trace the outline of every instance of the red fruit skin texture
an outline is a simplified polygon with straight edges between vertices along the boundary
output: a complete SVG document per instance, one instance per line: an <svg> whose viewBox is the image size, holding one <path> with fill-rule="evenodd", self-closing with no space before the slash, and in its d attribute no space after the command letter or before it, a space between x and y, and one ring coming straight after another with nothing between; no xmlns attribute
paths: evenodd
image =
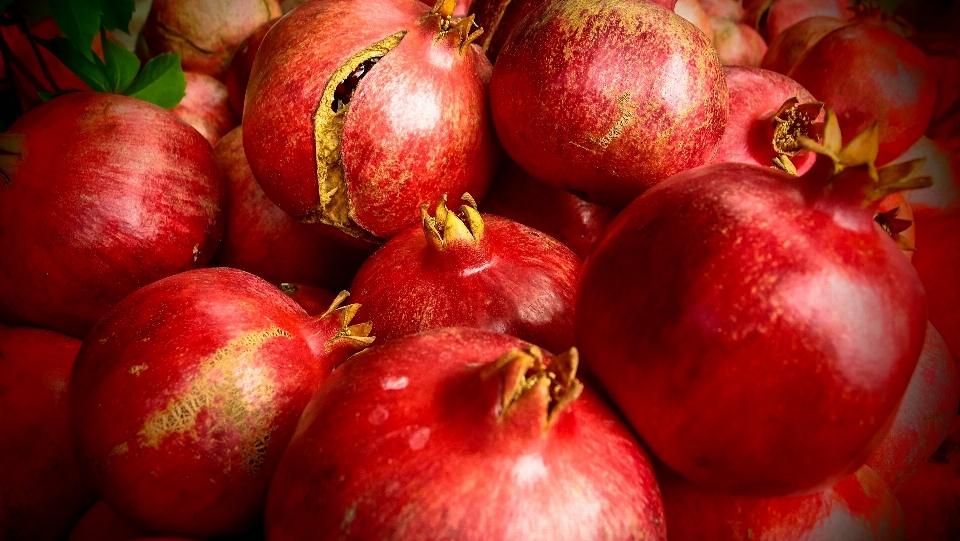
<svg viewBox="0 0 960 541"><path fill-rule="evenodd" d="M707 38L686 20L652 3L634 0L614 3L598 1L560 0L530 15L508 40L497 59L491 84L491 110L500 140L511 159L535 177L556 186L575 190L590 202L621 209L643 191L671 175L709 161L726 125L727 92L719 60Z"/></svg>
<svg viewBox="0 0 960 541"><path fill-rule="evenodd" d="M960 402L960 383L955 362L943 339L933 326L928 323L924 348L890 431L866 463L883 478L886 484L895 492L899 491L916 473L948 436Z"/></svg>
<svg viewBox="0 0 960 541"><path fill-rule="evenodd" d="M916 252L913 259L913 263L927 293L930 322L934 325L944 338L954 359L960 359L960 210L928 217L918 217L914 224L916 231Z"/></svg>
<svg viewBox="0 0 960 541"><path fill-rule="evenodd" d="M931 139L925 136L919 139L909 150L893 162L900 163L919 158L926 159L915 174L930 176L933 180L933 186L926 188L904 192L904 196L910 203L918 219L922 219L939 214L955 213L960 211L960 151L957 141Z"/></svg>
<svg viewBox="0 0 960 541"><path fill-rule="evenodd" d="M357 349L334 337L341 329L338 313L323 319L311 318L279 289L247 273L232 269L199 269L161 280L130 295L99 322L81 349L70 383L71 422L76 434L78 458L104 501L134 526L159 535L210 537L240 533L254 526L262 511L269 481L304 406L333 366Z"/></svg>
<svg viewBox="0 0 960 541"><path fill-rule="evenodd" d="M849 137L864 130L877 121L880 135L880 149L876 164L882 166L901 155L923 135L931 119L937 94L936 81L922 52L908 40L872 23L867 22L847 25L834 31L817 41L790 70L788 74L836 112L842 131Z"/></svg>
<svg viewBox="0 0 960 541"><path fill-rule="evenodd" d="M851 8L849 0L776 0L771 4L762 29L764 37L769 41L774 39L785 30L800 22L813 17L828 17L838 19L849 19L855 14Z"/></svg>
<svg viewBox="0 0 960 541"><path fill-rule="evenodd" d="M74 456L68 420L66 389L74 359L81 345L80 341L52 331L23 327L0 329L0 442L0 507L0 539L61 540L69 531L72 525L95 499L92 487L82 479L80 469Z"/></svg>
<svg viewBox="0 0 960 541"><path fill-rule="evenodd" d="M799 494L830 485L859 467L882 440L915 368L923 344L926 322L923 288L909 262L867 211L826 196L807 204L809 175L800 179L772 169L741 164L717 164L682 173L642 197L619 215L583 268L577 301L575 331L582 355L652 453L689 479L712 488L760 496Z"/></svg>
<svg viewBox="0 0 960 541"><path fill-rule="evenodd" d="M919 469L917 473L897 494L905 513L906 533L906 541L946 541L956 539L960 531L960 442L960 416L955 416L950 437L937 451L936 455Z"/></svg>
<svg viewBox="0 0 960 541"><path fill-rule="evenodd" d="M714 42L714 29L709 16L700 4L698 0L679 0L674 9L675 13L696 26L707 37L709 41Z"/></svg>
<svg viewBox="0 0 960 541"><path fill-rule="evenodd" d="M700 0L701 6L710 17L714 17L726 19L736 22L741 20L744 15L744 9L739 0Z"/></svg>
<svg viewBox="0 0 960 541"><path fill-rule="evenodd" d="M827 34L850 23L838 18L817 16L805 19L793 25L781 32L771 40L761 62L760 67L786 75L808 49Z"/></svg>
<svg viewBox="0 0 960 541"><path fill-rule="evenodd" d="M471 11L476 17L476 23L485 30L478 40L485 50L491 62L495 62L499 52L510 35L530 13L537 11L547 4L549 0L475 0L472 4Z"/></svg>
<svg viewBox="0 0 960 541"><path fill-rule="evenodd" d="M263 24L242 42L233 56L224 76L224 81L228 90L230 108L236 116L242 119L245 94L254 60L267 31L276 23L278 19L271 19Z"/></svg>
<svg viewBox="0 0 960 541"><path fill-rule="evenodd" d="M341 152L350 204L350 218L372 235L386 239L419 220L419 205L438 200L443 193L462 193L468 189L478 197L485 192L496 171L500 152L489 116L487 88L491 67L479 47L470 46L460 51L453 38L436 40L438 28L430 19L422 20L430 8L414 0L393 0L371 4L336 0L305 3L278 22L265 36L251 73L244 112L244 144L252 170L268 197L289 214L303 221L312 220L320 204L313 116L322 93L333 73L354 54L398 31L408 30L402 41L364 76L350 102L342 129Z"/></svg>
<svg viewBox="0 0 960 541"><path fill-rule="evenodd" d="M886 541L903 540L905 523L902 510L894 494L877 473L865 466L826 489L809 495L775 498L758 498L732 495L706 490L671 472L659 476L672 541L740 541L744 540L775 541Z"/></svg>
<svg viewBox="0 0 960 541"><path fill-rule="evenodd" d="M239 124L229 105L227 87L215 78L199 73L188 71L184 73L187 84L185 96L178 105L170 111L192 126L203 135L211 145L215 145L220 139Z"/></svg>
<svg viewBox="0 0 960 541"><path fill-rule="evenodd" d="M801 104L815 102L816 98L800 85L788 77L764 69L735 66L724 66L724 73L729 91L729 114L726 128L712 163L722 163L726 162L752 164L769 167L773 165L772 159L779 155L773 147L774 131L773 117L788 99L796 97ZM791 158L799 174L804 174L813 166L816 157L814 153L806 152Z"/></svg>
<svg viewBox="0 0 960 541"><path fill-rule="evenodd" d="M311 316L319 316L327 311L336 297L333 293L323 288L306 284L288 283L280 284L280 289L293 300Z"/></svg>
<svg viewBox="0 0 960 541"><path fill-rule="evenodd" d="M517 539L540 540L642 539L661 540L667 538L654 471L645 452L604 401L588 387L548 428L542 423L542 408L514 409L499 423L500 397L499 378L479 376L492 360L525 343L513 337L471 329L441 329L396 340L355 356L335 371L308 406L271 485L266 518L267 537L272 541L312 539L459 539L466 540Z"/></svg>
<svg viewBox="0 0 960 541"><path fill-rule="evenodd" d="M250 169L243 148L243 127L239 127L225 136L216 146L214 150L224 172L227 184L228 200L225 231L215 259L222 265L245 270L275 284L286 282L300 282L338 289L348 285L369 251L345 246L329 238L319 225L299 223L266 197Z"/></svg>
<svg viewBox="0 0 960 541"><path fill-rule="evenodd" d="M712 19L714 34L714 46L717 51L719 59L724 66L735 66L760 67L768 47L762 36L755 30L746 24L720 19Z"/></svg>
<svg viewBox="0 0 960 541"><path fill-rule="evenodd" d="M222 173L210 146L199 133L165 110L138 99L103 93L71 93L47 102L16 121L5 137L22 136L23 159L15 166L10 185L0 192L0 317L9 323L35 325L82 338L105 312L131 292L168 275L204 266L213 254L223 230L222 211L225 193Z"/></svg>
<svg viewBox="0 0 960 541"><path fill-rule="evenodd" d="M617 214L616 210L594 204L583 200L566 191L536 180L512 161L505 160L498 175L479 208L484 212L505 217L542 232L560 241L583 260L600 240L605 229Z"/></svg>
<svg viewBox="0 0 960 541"><path fill-rule="evenodd" d="M435 328L456 326L477 328L516 336L551 351L563 352L573 346L573 307L581 261L573 252L551 237L514 221L494 215L483 215L483 235L478 246L471 243L450 243L441 251L429 243L421 226L413 226L403 231L385 244L362 265L350 288L353 301L362 304L357 316L364 321L371 321L380 340L389 340Z"/></svg>

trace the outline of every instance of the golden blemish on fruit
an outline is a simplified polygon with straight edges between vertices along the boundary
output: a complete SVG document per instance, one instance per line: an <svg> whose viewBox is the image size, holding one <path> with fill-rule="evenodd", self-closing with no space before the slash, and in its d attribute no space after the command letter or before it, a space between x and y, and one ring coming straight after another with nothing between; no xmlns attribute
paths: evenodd
<svg viewBox="0 0 960 541"><path fill-rule="evenodd" d="M124 454L128 452L129 446L127 442L124 442L114 447L110 452L109 456L115 456Z"/></svg>
<svg viewBox="0 0 960 541"><path fill-rule="evenodd" d="M276 327L247 333L230 341L201 364L199 371L185 394L169 401L164 409L153 414L138 433L140 446L158 448L161 441L169 436L194 430L200 412L205 410L212 424L206 429L211 432L239 433L240 451L245 469L254 474L262 466L276 413L268 406L276 392L269 374L252 372L250 359L266 343L276 338L292 338L291 333Z"/></svg>
<svg viewBox="0 0 960 541"><path fill-rule="evenodd" d="M193 257L193 261L195 264L198 260L200 252L199 248L199 244L195 245L192 251Z"/></svg>
<svg viewBox="0 0 960 541"><path fill-rule="evenodd" d="M344 123L351 104L346 103L335 112L332 107L337 86L347 78L359 66L372 58L384 56L396 47L407 32L399 31L373 44L350 57L330 78L322 94L317 108L314 114L314 130L317 170L317 179L321 205L301 221L321 223L335 227L350 236L372 242L381 242L357 225L350 215L351 211L341 151L341 142Z"/></svg>
<svg viewBox="0 0 960 541"><path fill-rule="evenodd" d="M144 364L139 364L141 365L136 365L131 367L127 372L133 375L139 376L140 373L148 368L148 365Z"/></svg>

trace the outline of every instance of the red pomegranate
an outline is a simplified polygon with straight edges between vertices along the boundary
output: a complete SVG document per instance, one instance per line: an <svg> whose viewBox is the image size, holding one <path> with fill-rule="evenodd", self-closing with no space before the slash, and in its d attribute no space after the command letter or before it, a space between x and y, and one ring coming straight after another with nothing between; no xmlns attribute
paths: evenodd
<svg viewBox="0 0 960 541"><path fill-rule="evenodd" d="M261 44L267 32L279 19L271 19L263 24L242 42L233 56L224 76L224 80L228 91L230 108L238 118L242 118L245 95L254 60Z"/></svg>
<svg viewBox="0 0 960 541"><path fill-rule="evenodd" d="M894 416L921 353L926 325L925 294L914 269L874 218L875 202L892 189L922 183L897 166L877 171L872 164L879 144L875 129L859 135L841 149L836 117L828 112L823 147L804 137L802 144L823 154L808 174L798 178L771 168L740 164L715 164L678 175L640 197L618 216L584 267L576 307L575 332L585 360L651 451L685 477L710 488L760 496L797 494L826 487L855 471L878 446Z"/></svg>
<svg viewBox="0 0 960 541"><path fill-rule="evenodd" d="M760 67L768 47L762 36L751 27L745 24L720 18L712 18L711 22L714 35L713 43L721 63L725 66L735 66Z"/></svg>
<svg viewBox="0 0 960 541"><path fill-rule="evenodd" d="M281 291L292 299L311 316L318 316L326 312L336 297L332 292L320 287L314 286L308 284L288 283L280 283L279 287Z"/></svg>
<svg viewBox="0 0 960 541"><path fill-rule="evenodd" d="M927 293L930 322L934 325L944 338L954 359L960 359L960 210L928 217L917 217L915 222L916 234L916 251L913 258L913 263Z"/></svg>
<svg viewBox="0 0 960 541"><path fill-rule="evenodd" d="M453 18L454 0L439 0L432 10L416 0L389 0L374 3L332 0L305 3L282 19L266 35L255 60L248 87L244 115L244 145L251 168L267 196L299 221L326 224L330 230L356 242L381 242L419 220L419 205L437 200L444 192L461 193L469 191L480 198L493 178L499 157L499 146L489 119L487 91L491 65L473 41L480 33L470 18Z"/></svg>
<svg viewBox="0 0 960 541"><path fill-rule="evenodd" d="M960 212L960 146L957 141L934 140L924 136L894 162L901 163L923 158L924 162L918 170L920 174L929 175L933 180L933 185L927 188L905 192L905 196L910 203L919 219L923 219L933 215Z"/></svg>
<svg viewBox="0 0 960 541"><path fill-rule="evenodd" d="M264 505L268 483L307 401L336 364L371 343L369 323L349 326L357 305L338 307L347 294L342 294L323 316L312 318L276 287L242 271L231 269L198 269L162 279L128 296L102 318L83 344L70 381L70 415L77 437L77 454L85 473L92 478L102 499L133 525L159 534L210 537L244 532L258 520Z"/></svg>
<svg viewBox="0 0 960 541"><path fill-rule="evenodd" d="M757 2L745 13L744 22L758 29L767 40L773 40L781 33L795 24L813 17L828 17L838 19L848 19L853 17L855 13L851 6L850 0L767 0L761 2Z"/></svg>
<svg viewBox="0 0 960 541"><path fill-rule="evenodd" d="M517 539L537 540L667 539L660 498L650 460L624 424L599 396L576 380L576 349L554 358L514 337L472 329L442 329L398 339L356 355L336 370L310 402L272 482L266 515L266 533L270 541L286 541L321 538L354 539L478 540Z"/></svg>
<svg viewBox="0 0 960 541"><path fill-rule="evenodd" d="M864 465L854 473L845 477L829 488L807 495L789 497L763 498L731 495L704 489L672 473L658 476L661 485L671 541L739 541L744 540L807 541L903 541L904 516L895 496L876 472Z"/></svg>
<svg viewBox="0 0 960 541"><path fill-rule="evenodd" d="M207 264L222 234L223 177L210 145L197 131L159 107L137 99L118 95L84 92L60 96L23 115L0 139L0 192L0 319L13 323L41 326L82 338L99 317L128 294L163 277Z"/></svg>
<svg viewBox="0 0 960 541"><path fill-rule="evenodd" d="M923 465L916 474L897 494L904 511L906 536L908 540L938 541L955 539L960 529L960 416L955 416L950 437L938 449L930 461Z"/></svg>
<svg viewBox="0 0 960 541"><path fill-rule="evenodd" d="M960 133L960 38L954 33L920 34L915 35L910 39L926 54L930 67L936 78L938 93L933 115L927 134L933 137L947 137L956 138Z"/></svg>
<svg viewBox="0 0 960 541"><path fill-rule="evenodd" d="M424 204L422 226L410 227L392 238L362 265L351 286L354 298L361 306L360 317L374 325L381 340L388 340L434 328L456 326L479 328L513 335L553 351L564 351L573 345L573 304L581 261L570 250L551 237L514 221L494 215L480 215L471 196L465 195L459 214L448 210L445 197L437 204L435 216L429 216Z"/></svg>
<svg viewBox="0 0 960 541"><path fill-rule="evenodd" d="M315 224L301 224L284 212L266 197L253 175L244 153L242 127L238 127L222 139L214 149L227 181L228 199L225 230L216 258L219 264L247 271L275 284L283 282L299 282L339 289L346 287L369 252L345 246L332 240Z"/></svg>
<svg viewBox="0 0 960 541"><path fill-rule="evenodd" d="M206 74L221 80L235 52L248 36L266 21L279 17L282 13L277 0L152 0L150 12L137 42L137 52L144 60L165 52L180 52L182 69Z"/></svg>
<svg viewBox="0 0 960 541"><path fill-rule="evenodd" d="M565 188L594 203L620 209L645 190L673 174L703 164L712 157L726 124L727 91L718 57L706 37L681 17L649 1L558 0L529 15L510 37L499 54L491 82L490 103L495 126L505 149L513 160L537 179Z"/></svg>
<svg viewBox="0 0 960 541"><path fill-rule="evenodd" d="M713 158L713 163L731 162L770 166L776 163L795 168L798 174L805 174L813 165L816 155L805 150L798 143L798 137L818 138L821 126L823 103L819 102L803 87L788 77L764 69L726 65L724 72L729 91L729 111L727 125L716 154ZM787 165L782 156L787 156L791 163Z"/></svg>
<svg viewBox="0 0 960 541"><path fill-rule="evenodd" d="M216 79L204 74L186 71L184 75L187 83L185 96L178 105L171 110L175 115L195 128L213 145L239 124L230 108L227 89L225 85Z"/></svg>
<svg viewBox="0 0 960 541"><path fill-rule="evenodd" d="M759 67L786 75L790 70L803 55L808 50L817 42L826 35L841 27L846 26L848 22L838 18L819 16L808 18L796 23L780 33L771 40Z"/></svg>
<svg viewBox="0 0 960 541"><path fill-rule="evenodd" d="M699 0L678 0L674 8L674 12L681 17L690 22L695 26L713 43L715 38L714 31L714 27L709 16L701 5Z"/></svg>
<svg viewBox="0 0 960 541"><path fill-rule="evenodd" d="M701 6L710 18L720 18L738 22L743 19L744 13L744 9L739 0L700 0Z"/></svg>
<svg viewBox="0 0 960 541"><path fill-rule="evenodd" d="M78 340L50 331L24 327L0 329L0 442L0 471L0 538L14 540L58 541L64 537L83 512L95 499L92 487L82 479L80 468L74 456L68 418L66 390L73 364L81 344Z"/></svg>

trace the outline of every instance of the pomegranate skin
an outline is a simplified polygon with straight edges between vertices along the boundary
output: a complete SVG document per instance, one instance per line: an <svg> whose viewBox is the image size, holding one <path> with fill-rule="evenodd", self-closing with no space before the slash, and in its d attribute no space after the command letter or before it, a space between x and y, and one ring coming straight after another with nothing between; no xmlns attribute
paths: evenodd
<svg viewBox="0 0 960 541"><path fill-rule="evenodd" d="M474 214L481 222L482 234L475 229L456 236L466 219L457 228L451 227L452 211L447 214L446 230L437 224L443 238L442 245L435 244L425 226L413 226L399 233L376 252L361 266L351 286L354 301L362 305L358 317L372 322L381 340L389 340L439 327L473 327L513 335L552 351L563 351L573 346L573 306L581 260L555 239L514 221L494 215Z"/></svg>
<svg viewBox="0 0 960 541"><path fill-rule="evenodd" d="M222 211L225 189L222 173L208 142L195 130L162 108L134 98L102 93L71 93L47 102L19 119L0 139L0 145L21 155L0 156L0 170L10 172L10 185L0 192L0 318L12 324L36 325L81 338L107 310L137 288L178 272L204 266L213 254L223 230Z"/></svg>
<svg viewBox="0 0 960 541"><path fill-rule="evenodd" d="M227 89L225 85L216 79L204 74L188 71L184 73L187 84L185 97L171 112L189 124L202 134L211 145L215 145L222 137L239 124L230 108Z"/></svg>
<svg viewBox="0 0 960 541"><path fill-rule="evenodd" d="M0 442L0 471L0 536L4 539L27 539L41 541L55 541L63 538L83 512L95 499L92 487L82 479L80 469L74 456L68 419L66 388L80 341L55 332L33 328L18 327L0 330Z"/></svg>
<svg viewBox="0 0 960 541"><path fill-rule="evenodd" d="M214 149L226 177L228 193L225 231L215 259L222 265L244 270L275 284L286 282L299 282L324 286L334 289L346 287L370 251L345 246L330 239L317 224L302 224L284 212L266 197L253 175L244 153L242 127L238 127L222 139Z"/></svg>
<svg viewBox="0 0 960 541"><path fill-rule="evenodd" d="M771 40L761 62L760 67L786 75L802 56L808 50L818 41L826 35L841 27L850 24L838 18L828 17L811 17L801 21L781 32L775 38Z"/></svg>
<svg viewBox="0 0 960 541"><path fill-rule="evenodd" d="M242 42L233 56L230 65L225 72L224 81L228 90L229 102L232 111L237 117L242 119L244 102L246 90L255 57L266 34L279 19L271 19L263 24Z"/></svg>
<svg viewBox="0 0 960 541"><path fill-rule="evenodd" d="M313 539L403 539L413 541L433 539L491 540L506 539L550 540L635 539L665 540L666 536L660 499L650 460L626 427L589 387L549 424L544 422L546 403L530 400L538 395L525 395L504 412L498 373L483 379L480 374L501 355L527 345L516 338L473 329L441 329L392 341L353 357L336 370L311 401L272 482L266 516L267 537L273 541Z"/></svg>
<svg viewBox="0 0 960 541"><path fill-rule="evenodd" d="M576 307L575 334L586 361L652 453L687 478L711 488L761 496L797 494L825 487L856 470L880 443L911 377L922 347L926 323L924 292L910 263L859 202L843 202L833 190L816 199L814 171L801 179L772 169L742 164L715 164L680 174L644 195L619 215L584 266ZM630 338L613 341L599 337L603 335Z"/></svg>
<svg viewBox="0 0 960 541"><path fill-rule="evenodd" d="M105 502L132 525L160 535L211 537L239 533L250 529L261 516L269 481L305 404L334 365L369 342L346 327L357 307L345 307L313 319L275 286L235 269L198 269L160 280L130 295L100 320L81 348L70 382L70 414L76 437L78 459Z"/></svg>
<svg viewBox="0 0 960 541"><path fill-rule="evenodd" d="M771 4L761 27L763 36L769 41L775 39L779 34L796 24L812 17L828 17L838 19L848 19L854 16L849 0L774 0Z"/></svg>
<svg viewBox="0 0 960 541"><path fill-rule="evenodd" d="M916 369L901 403L891 429L875 452L868 459L866 464L880 475L888 486L895 492L899 491L916 473L919 468L929 459L948 436L960 402L960 383L955 362L943 339L933 326L928 323L924 347Z"/></svg>
<svg viewBox="0 0 960 541"><path fill-rule="evenodd" d="M843 133L860 133L875 122L879 122L880 152L875 164L882 166L902 154L923 135L931 119L937 94L936 82L923 53L908 40L870 22L845 25L828 34L815 43L790 70L787 74L836 111Z"/></svg>
<svg viewBox="0 0 960 541"><path fill-rule="evenodd" d="M950 437L938 449L932 459L922 466L917 473L897 494L903 508L906 520L907 541L947 541L955 539L960 530L960 416L955 416Z"/></svg>
<svg viewBox="0 0 960 541"><path fill-rule="evenodd" d="M553 2L524 19L523 28L516 28L499 54L491 82L490 99L495 127L508 156L537 179L569 190L595 203L620 209L645 190L675 173L703 164L714 154L727 120L727 91L718 57L707 38L690 23L656 4L640 0L618 2L562 0Z"/></svg>
<svg viewBox="0 0 960 541"><path fill-rule="evenodd" d="M250 166L267 196L286 212L301 221L326 223L338 229L326 228L360 242L379 243L419 220L419 205L439 199L442 194L469 191L479 198L493 179L501 154L488 113L488 85L491 67L480 48L472 44L461 48L459 34L453 30L437 41L440 30L428 7L416 0L391 0L373 3L333 0L305 3L278 22L265 37L254 62L248 86L244 114L244 145ZM351 63L351 57L403 30L407 33L360 81L343 116L337 143L331 132L316 131L315 116L320 114L318 104L337 70ZM346 199L325 203L320 194L317 150L318 138L327 146L340 149L328 172L342 165L344 182L335 191Z"/></svg>
<svg viewBox="0 0 960 541"><path fill-rule="evenodd" d="M138 537L144 532L140 532L126 521L106 504L102 500L98 500L83 516L75 525L66 541L128 541Z"/></svg>
<svg viewBox="0 0 960 541"><path fill-rule="evenodd" d="M281 291L292 299L311 316L318 316L324 313L330 306L336 297L333 293L323 288L306 284L290 283L281 283L279 287Z"/></svg>
<svg viewBox="0 0 960 541"><path fill-rule="evenodd" d="M759 498L727 495L703 489L671 472L659 476L672 541L739 541L747 539L762 541L892 541L904 539L904 514L894 494L877 473L865 466L826 489L809 495L774 498Z"/></svg>
<svg viewBox="0 0 960 541"><path fill-rule="evenodd" d="M714 31L714 46L717 51L719 59L724 66L735 66L760 67L768 47L762 36L751 27L742 23L721 19L711 19Z"/></svg>
<svg viewBox="0 0 960 541"><path fill-rule="evenodd" d="M939 214L946 214L960 212L960 151L960 141L936 140L923 136L908 151L894 161L894 163L906 162L918 158L926 159L918 171L919 174L928 175L933 179L933 186L927 188L909 191L904 193L905 198L909 201L918 219L922 219Z"/></svg>
<svg viewBox="0 0 960 541"><path fill-rule="evenodd" d="M714 27L711 23L709 16L700 4L699 0L679 0L674 8L675 13L696 26L707 37L709 41L714 42Z"/></svg>
<svg viewBox="0 0 960 541"><path fill-rule="evenodd" d="M916 252L913 258L913 263L928 295L930 321L938 330L946 342L954 359L960 359L960 211L953 212L922 218L918 217L914 224L916 231Z"/></svg>
<svg viewBox="0 0 960 541"><path fill-rule="evenodd" d="M729 114L726 129L712 163L732 162L768 166L773 165L773 159L779 155L773 146L774 134L774 117L787 99L797 98L800 104L816 102L814 96L800 85L788 77L764 69L734 66L724 66L724 73L729 91ZM798 174L805 174L813 165L817 154L804 152L791 158Z"/></svg>

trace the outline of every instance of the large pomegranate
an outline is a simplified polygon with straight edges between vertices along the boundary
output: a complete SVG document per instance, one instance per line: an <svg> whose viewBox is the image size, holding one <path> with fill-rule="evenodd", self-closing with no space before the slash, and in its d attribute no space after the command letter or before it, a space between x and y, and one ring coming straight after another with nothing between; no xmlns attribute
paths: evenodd
<svg viewBox="0 0 960 541"><path fill-rule="evenodd" d="M326 313L313 319L275 286L235 269L198 269L160 280L130 295L102 318L81 348L70 382L70 415L77 437L77 456L104 501L132 524L158 534L209 537L244 532L257 521L264 505L268 483L306 402L336 364L371 342L369 324L349 325L358 306L337 307L347 295L342 293Z"/></svg>
<svg viewBox="0 0 960 541"><path fill-rule="evenodd" d="M84 92L60 96L23 115L0 139L0 216L0 318L8 322L41 326L82 338L102 314L134 290L166 276L205 265L214 253L223 229L222 213L225 190L222 173L209 144L199 133L167 111L143 101L119 95Z"/></svg>
<svg viewBox="0 0 960 541"><path fill-rule="evenodd" d="M715 164L678 175L640 197L618 216L584 267L576 307L575 333L585 359L650 450L683 476L711 488L765 496L801 493L827 487L857 469L881 441L918 362L925 334L926 314L923 287L907 258L874 219L875 203L892 188L916 184L900 167L875 171L876 130L862 133L841 150L835 116L827 114L823 147L804 137L804 145L824 154L807 175L798 178L773 169L742 164Z"/></svg>
<svg viewBox="0 0 960 541"><path fill-rule="evenodd" d="M646 189L673 174L706 163L715 152L727 119L727 90L718 56L702 32L674 13L646 0L557 0L528 15L507 40L494 66L490 98L494 123L504 148L514 161L539 180L568 189L594 203L621 208Z"/></svg>
<svg viewBox="0 0 960 541"><path fill-rule="evenodd" d="M472 41L480 34L470 18L453 18L454 0L439 0L433 10L416 0L390 0L378 2L331 0L307 2L276 23L262 41L250 76L244 112L244 145L250 166L267 196L286 212L301 221L325 224L347 238L379 243L419 220L419 205L437 200L442 194L470 192L480 198L495 175L500 150L489 118L487 91L491 64Z"/></svg>
<svg viewBox="0 0 960 541"><path fill-rule="evenodd" d="M555 357L511 336L470 329L442 329L395 340L354 356L335 371L310 402L272 482L266 516L267 537L272 541L330 538L346 539L487 540L512 539L536 540L667 539L660 497L650 460L624 424L599 396L576 380L576 349Z"/></svg>

